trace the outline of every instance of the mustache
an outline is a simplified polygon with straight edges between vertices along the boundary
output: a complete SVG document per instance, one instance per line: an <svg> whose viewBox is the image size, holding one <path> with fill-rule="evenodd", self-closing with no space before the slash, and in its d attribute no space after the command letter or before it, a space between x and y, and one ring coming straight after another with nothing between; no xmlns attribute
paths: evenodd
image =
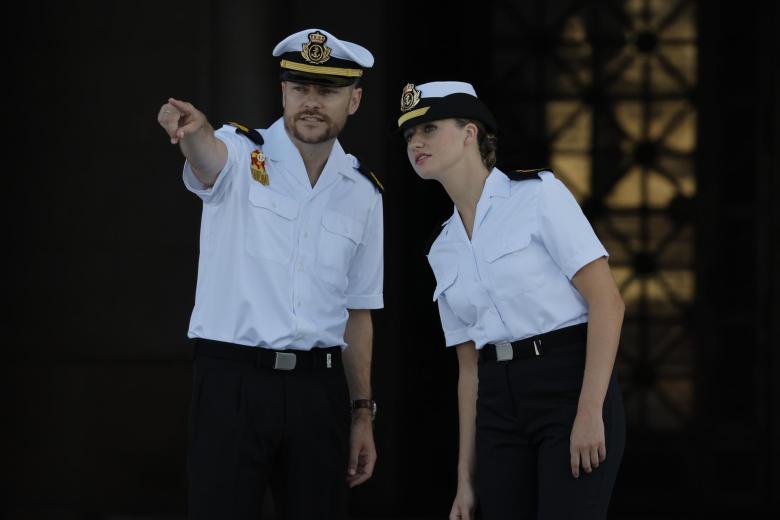
<svg viewBox="0 0 780 520"><path fill-rule="evenodd" d="M329 117L322 113L315 111L308 110L300 112L295 115L295 119L296 121L305 117L310 116L318 117L322 119L326 122L330 121Z"/></svg>

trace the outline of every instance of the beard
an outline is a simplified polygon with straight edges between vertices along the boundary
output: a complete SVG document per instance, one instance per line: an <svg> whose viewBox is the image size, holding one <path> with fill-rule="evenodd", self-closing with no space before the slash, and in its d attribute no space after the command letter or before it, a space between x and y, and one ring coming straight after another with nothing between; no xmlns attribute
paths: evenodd
<svg viewBox="0 0 780 520"><path fill-rule="evenodd" d="M326 115L315 111L303 111L296 114L290 115L285 115L284 120L286 130L301 142L309 144L318 144L335 139L339 134L343 128L343 124L339 125ZM297 126L298 122L309 116L315 116L322 120L322 128L315 130L308 129L301 131Z"/></svg>

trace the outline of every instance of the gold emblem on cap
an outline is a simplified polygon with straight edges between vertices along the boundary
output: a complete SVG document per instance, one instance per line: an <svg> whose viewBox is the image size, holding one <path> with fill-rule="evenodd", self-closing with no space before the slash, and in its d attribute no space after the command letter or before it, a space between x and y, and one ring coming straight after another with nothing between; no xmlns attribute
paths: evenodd
<svg viewBox="0 0 780 520"><path fill-rule="evenodd" d="M405 86L403 90L401 99L400 106L402 112L406 112L410 110L416 106L419 102L421 97L421 92L416 88L414 84L410 83Z"/></svg>
<svg viewBox="0 0 780 520"><path fill-rule="evenodd" d="M323 63L329 60L331 51L332 49L324 45L327 40L327 36L318 31L308 34L309 43L303 43L301 55L307 62L317 64Z"/></svg>

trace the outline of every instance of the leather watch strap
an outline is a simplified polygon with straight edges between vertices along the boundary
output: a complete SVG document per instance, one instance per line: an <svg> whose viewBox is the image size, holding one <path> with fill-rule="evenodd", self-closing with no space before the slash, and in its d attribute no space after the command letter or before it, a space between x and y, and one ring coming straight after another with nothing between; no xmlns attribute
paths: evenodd
<svg viewBox="0 0 780 520"><path fill-rule="evenodd" d="M375 401L371 399L357 399L352 401L352 410L364 408L370 410L371 414L372 420L375 419L377 406Z"/></svg>

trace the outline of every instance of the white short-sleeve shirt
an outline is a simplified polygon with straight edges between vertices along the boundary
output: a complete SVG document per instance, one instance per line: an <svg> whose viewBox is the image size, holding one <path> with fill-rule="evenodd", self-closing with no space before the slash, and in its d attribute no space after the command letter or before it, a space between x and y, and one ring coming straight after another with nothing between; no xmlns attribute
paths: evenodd
<svg viewBox="0 0 780 520"><path fill-rule="evenodd" d="M259 131L265 143L258 145L231 126L223 127L214 133L227 147L227 162L211 189L203 187L186 162L183 177L186 187L203 200L200 240L200 253L196 297L187 336L268 348L308 350L315 347L345 346L343 337L349 309L377 309L383 307L383 209L381 195L372 183L357 170L358 162L353 156L346 154L337 140L322 173L314 187L310 183L302 158L284 129L283 119L279 119L268 129ZM257 150L263 151L269 183L265 185L253 178L251 171L251 154Z"/></svg>
<svg viewBox="0 0 780 520"><path fill-rule="evenodd" d="M574 198L562 183L549 171L541 172L538 179L514 181L495 167L489 175L478 203L471 241L456 209L432 244L428 257L437 282L433 298L437 301L447 347L473 340L478 350L488 343L518 340L587 321L587 304L570 280L579 269L594 260L608 255Z"/></svg>

